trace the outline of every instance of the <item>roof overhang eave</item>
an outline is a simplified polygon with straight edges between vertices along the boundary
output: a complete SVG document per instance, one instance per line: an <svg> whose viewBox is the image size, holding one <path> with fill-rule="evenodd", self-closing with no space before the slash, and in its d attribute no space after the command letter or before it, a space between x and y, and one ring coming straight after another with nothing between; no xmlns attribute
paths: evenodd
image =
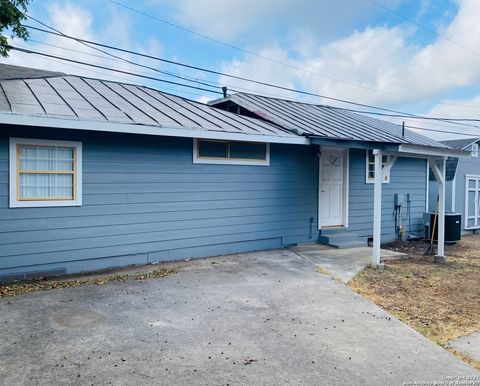
<svg viewBox="0 0 480 386"><path fill-rule="evenodd" d="M168 126L154 126L134 124L78 120L61 118L54 118L42 116L22 115L10 113L0 113L0 124L24 126L78 130L89 131L112 132L118 133L150 135L173 137L212 139L256 142L306 145L310 144L309 139L304 137L291 135L287 136L265 135L250 134L208 130L192 127L192 128Z"/></svg>
<svg viewBox="0 0 480 386"><path fill-rule="evenodd" d="M398 146L398 151L399 155L406 155L416 156L424 158L430 158L463 157L469 157L471 153L467 151L449 148L439 148L427 146L408 144L402 144Z"/></svg>
<svg viewBox="0 0 480 386"><path fill-rule="evenodd" d="M329 138L319 137L315 137L309 136L310 140L312 144L324 146L339 147L343 147L361 149L371 149L375 148L383 151L394 152L398 151L398 144L386 142L372 142L360 140L346 139Z"/></svg>

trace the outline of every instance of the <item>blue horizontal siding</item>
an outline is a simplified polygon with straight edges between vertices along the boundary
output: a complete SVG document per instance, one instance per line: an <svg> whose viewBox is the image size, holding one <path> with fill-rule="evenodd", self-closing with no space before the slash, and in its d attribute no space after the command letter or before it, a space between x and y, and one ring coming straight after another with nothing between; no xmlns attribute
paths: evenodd
<svg viewBox="0 0 480 386"><path fill-rule="evenodd" d="M317 237L317 188L318 162L314 147L283 145L271 145L271 166L221 165L192 164L192 139L168 138L66 131L47 129L40 132L24 128L10 129L4 130L0 138L0 275L37 270L64 269L69 273L129 264L137 264L280 247L287 243L315 241ZM83 141L83 203L82 207L8 208L8 136L77 140ZM310 220L313 216L314 222L311 228Z"/></svg>
<svg viewBox="0 0 480 386"><path fill-rule="evenodd" d="M130 264L138 264L281 247L286 244L317 241L318 160L314 146L271 145L271 166L220 165L192 164L192 140L186 139L50 130L35 131L25 128L4 130L0 140L0 274L61 269L70 273ZM83 141L83 206L58 208L8 208L8 136L40 137L53 139L78 140ZM391 183L383 185L382 220L382 243L396 238L392 217L394 193L412 193L411 218L412 229L418 231L421 227L425 202L425 160L399 158L391 172ZM349 230L363 237L372 236L373 202L373 184L365 184L365 151L350 149Z"/></svg>
<svg viewBox="0 0 480 386"><path fill-rule="evenodd" d="M423 214L425 210L426 194L426 160L410 158L398 158L390 173L390 183L382 185L382 243L393 241L396 237L394 217L393 217L395 193L403 194L410 193L412 198L410 224L407 219L402 221L403 225L413 232L420 232L423 228ZM349 231L354 232L363 237L373 237L373 184L366 184L365 150L350 149L349 216Z"/></svg>

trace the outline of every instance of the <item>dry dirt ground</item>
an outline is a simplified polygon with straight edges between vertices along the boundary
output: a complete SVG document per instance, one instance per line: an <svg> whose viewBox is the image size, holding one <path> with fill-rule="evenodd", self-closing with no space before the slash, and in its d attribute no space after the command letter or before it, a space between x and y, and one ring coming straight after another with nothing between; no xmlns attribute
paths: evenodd
<svg viewBox="0 0 480 386"><path fill-rule="evenodd" d="M446 246L447 264L442 265L433 263L433 256L423 256L428 244L422 241L412 241L405 243L395 243L385 247L407 253L409 259L387 262L383 271L367 268L348 283L350 287L371 300L441 346L447 347L448 341L480 330L480 235L466 235L458 245ZM480 363L450 349L455 354L474 367L480 370Z"/></svg>

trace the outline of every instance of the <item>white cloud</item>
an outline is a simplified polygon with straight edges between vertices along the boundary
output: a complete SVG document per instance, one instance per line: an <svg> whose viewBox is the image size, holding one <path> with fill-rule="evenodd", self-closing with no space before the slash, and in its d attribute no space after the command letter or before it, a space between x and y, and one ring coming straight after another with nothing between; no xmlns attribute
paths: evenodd
<svg viewBox="0 0 480 386"><path fill-rule="evenodd" d="M94 20L91 11L70 2L63 2L50 5L48 9L49 19L46 23L66 34L88 40L108 43L135 50L152 55L160 55L163 45L157 40L152 38L146 39L139 43L132 44L131 34L134 27L126 15L115 11L114 17L108 19L105 24L96 30L93 23ZM155 77L155 72L109 57L101 52L88 47L78 42L53 35L44 35L32 34L32 38L41 35L41 41L50 45L63 47L59 48L34 42L23 44L18 40L12 41L16 45L57 56L137 73L148 72ZM66 62L58 59L52 59L11 51L10 56L3 62L11 64L58 71L67 73L107 79L125 81L145 84L148 80L123 74ZM158 68L158 63L129 54L112 51L113 54L122 58ZM84 52L92 55L66 50L61 48Z"/></svg>
<svg viewBox="0 0 480 386"><path fill-rule="evenodd" d="M184 24L213 37L230 41L238 40L245 43L245 35L257 37L258 40L269 39L276 33L300 26L305 29L325 38L331 37L347 28L351 28L351 23L368 20L372 15L382 10L367 1L349 0L323 1L299 0L295 1L287 0L226 0L177 0L171 2L178 9L178 20ZM404 0L382 0L385 5L396 6Z"/></svg>
<svg viewBox="0 0 480 386"><path fill-rule="evenodd" d="M434 117L457 118L480 119L480 94L471 98L461 99L449 99L442 101L446 104L440 104L430 109L426 115ZM451 131L460 134L465 134L474 135L480 137L480 129L469 126L449 125L435 122L427 125L431 127L435 126L437 129ZM456 135L451 133L446 134L436 133L434 137L443 139L447 138L451 138ZM471 121L469 122L463 122L466 124L480 127L480 122Z"/></svg>
<svg viewBox="0 0 480 386"><path fill-rule="evenodd" d="M433 116L452 118L460 118L458 117L473 119L480 119L480 95L474 97L466 99L461 99L451 100L453 99L444 100L445 105L438 105L431 109L428 113L428 115Z"/></svg>
<svg viewBox="0 0 480 386"><path fill-rule="evenodd" d="M251 57L248 61L234 60L223 65L221 71L236 76L251 78L266 83L273 82L278 85L290 88L295 87L294 80L294 76L292 76L291 69L287 70L284 67L276 65L272 66L272 62L267 62L260 57ZM279 96L288 96L292 94L290 92L273 89L271 87L253 84L249 82L238 80L232 80L228 77L220 76L219 83L227 86L231 89L258 92L267 95L272 92ZM287 52L279 47L271 46L273 47L265 47L258 55L270 58L273 60L292 65L295 65L295 61L288 58Z"/></svg>
<svg viewBox="0 0 480 386"><path fill-rule="evenodd" d="M263 79L269 82L285 85L295 85L309 91L342 98L383 105L396 105L423 99L437 99L454 89L471 86L480 81L480 56L439 37L432 43L423 47L411 42L415 27L407 23L392 27L380 26L367 28L353 33L348 37L316 46L310 42L305 46L311 50L310 56L298 58L293 55L291 47L283 45L280 49L276 44L264 46L259 52L306 71L294 70L248 55L242 60L237 59L225 64L222 70L242 76ZM458 0L458 12L451 23L440 31L447 39L459 42L480 53L480 10L477 0ZM225 83L229 82L232 86L237 82L220 79ZM255 88L262 93L266 89L260 86ZM377 93L372 89L383 90ZM310 41L315 38L310 34Z"/></svg>

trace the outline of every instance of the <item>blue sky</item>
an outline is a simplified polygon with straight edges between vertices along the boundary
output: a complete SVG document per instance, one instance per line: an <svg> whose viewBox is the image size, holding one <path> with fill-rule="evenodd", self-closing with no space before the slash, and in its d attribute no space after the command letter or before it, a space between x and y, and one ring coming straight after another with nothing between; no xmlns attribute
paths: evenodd
<svg viewBox="0 0 480 386"><path fill-rule="evenodd" d="M277 0L141 0L134 2L123 0L80 0L76 1L32 0L29 12L32 16L68 34L236 75L330 96L409 112L442 116L480 118L480 8L477 0L299 0L295 1ZM139 83L201 101L213 100L216 95L97 69L93 69L14 52L5 62L22 65L60 70L69 73ZM14 39L14 44L74 59L175 80L152 71L114 60L98 57L103 55L75 42L38 32L32 32L29 44ZM122 53L124 58L166 71L236 89L317 103L338 104L321 98L309 97L182 68ZM436 123L435 128L473 133L480 130ZM121 3L154 17L148 17L114 3ZM409 120L408 124L434 127L429 123ZM412 20L408 21L395 13Z"/></svg>

